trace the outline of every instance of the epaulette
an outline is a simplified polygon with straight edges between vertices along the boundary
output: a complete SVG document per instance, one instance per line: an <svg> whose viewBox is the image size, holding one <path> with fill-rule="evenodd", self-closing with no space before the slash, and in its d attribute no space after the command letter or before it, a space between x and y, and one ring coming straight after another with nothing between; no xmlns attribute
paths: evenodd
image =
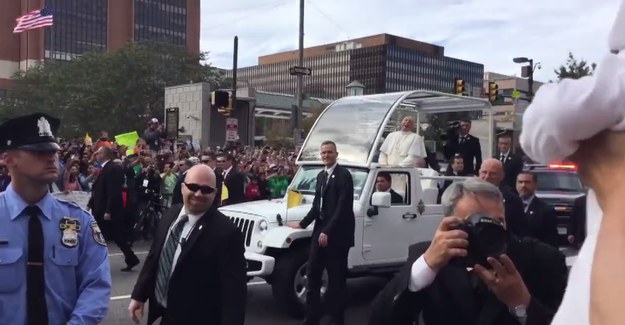
<svg viewBox="0 0 625 325"><path fill-rule="evenodd" d="M77 202L69 200L62 199L57 197L54 198L60 203L68 205L74 208L77 208L81 210L86 213L89 213L86 209L80 206Z"/></svg>

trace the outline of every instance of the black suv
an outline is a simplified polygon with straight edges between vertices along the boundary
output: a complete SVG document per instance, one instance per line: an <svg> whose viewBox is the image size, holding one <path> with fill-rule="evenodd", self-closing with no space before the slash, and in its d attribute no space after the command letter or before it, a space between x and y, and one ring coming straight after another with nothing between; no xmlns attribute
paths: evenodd
<svg viewBox="0 0 625 325"><path fill-rule="evenodd" d="M538 187L535 195L548 204L554 207L558 220L558 230L561 245L568 246L566 239L567 235L567 230L574 200L579 197L584 195L586 191L581 182L575 165L566 163L561 164L539 165L526 165L525 169L530 171L536 175L538 179Z"/></svg>

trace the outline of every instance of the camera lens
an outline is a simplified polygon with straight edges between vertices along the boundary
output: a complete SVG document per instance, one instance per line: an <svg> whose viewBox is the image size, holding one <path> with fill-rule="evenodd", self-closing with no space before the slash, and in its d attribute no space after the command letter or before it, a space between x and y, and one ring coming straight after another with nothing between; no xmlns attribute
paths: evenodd
<svg viewBox="0 0 625 325"><path fill-rule="evenodd" d="M476 226L476 234L475 238L479 247L479 250L484 257L498 257L506 251L507 245L505 229L497 224L483 223Z"/></svg>

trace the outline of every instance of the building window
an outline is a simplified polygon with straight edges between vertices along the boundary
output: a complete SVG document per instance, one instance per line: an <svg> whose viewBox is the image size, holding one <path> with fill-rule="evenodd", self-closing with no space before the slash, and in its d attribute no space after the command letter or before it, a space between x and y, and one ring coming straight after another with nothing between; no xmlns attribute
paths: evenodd
<svg viewBox="0 0 625 325"><path fill-rule="evenodd" d="M187 22L186 9L186 0L171 0L161 1L135 0L135 41L159 41L182 46L186 45L186 26Z"/></svg>

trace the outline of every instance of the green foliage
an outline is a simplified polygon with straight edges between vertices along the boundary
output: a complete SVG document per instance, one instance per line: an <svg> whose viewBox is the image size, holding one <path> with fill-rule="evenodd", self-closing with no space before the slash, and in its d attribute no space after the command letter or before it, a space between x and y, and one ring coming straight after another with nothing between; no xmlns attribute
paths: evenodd
<svg viewBox="0 0 625 325"><path fill-rule="evenodd" d="M559 81L566 78L573 79L578 79L583 77L592 75L596 68L596 63L592 63L589 65L587 61L583 59L579 60L569 51L568 57L566 63L562 65L557 69L553 70Z"/></svg>
<svg viewBox="0 0 625 325"><path fill-rule="evenodd" d="M14 76L14 86L5 99L0 101L0 120L39 111L48 113L62 120L60 136L65 137L82 136L87 132L98 135L100 130L107 130L112 135L136 130L142 134L149 118L155 117L162 121L164 114L164 87L205 81L218 83L222 81L219 75L210 74L211 67L199 64L206 59L207 53L197 55L189 54L185 48L162 43L151 42L138 44L132 43L115 53L89 53L69 62L48 61Z"/></svg>

